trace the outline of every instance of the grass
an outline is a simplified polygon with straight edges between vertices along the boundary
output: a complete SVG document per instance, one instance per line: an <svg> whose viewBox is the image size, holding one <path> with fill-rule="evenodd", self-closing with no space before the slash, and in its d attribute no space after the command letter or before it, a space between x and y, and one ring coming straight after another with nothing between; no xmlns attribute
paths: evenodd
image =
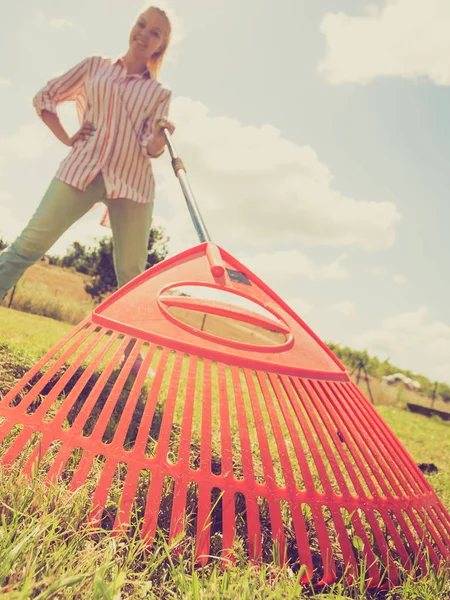
<svg viewBox="0 0 450 600"><path fill-rule="evenodd" d="M9 347L20 352L25 352L30 359L36 361L55 345L66 334L73 329L73 325L45 317L37 317L31 314L2 306L0 306L0 342L7 342Z"/></svg>
<svg viewBox="0 0 450 600"><path fill-rule="evenodd" d="M85 525L90 491L96 487L98 474L94 469L87 484L74 494L63 483L48 490L42 482L42 473L36 468L31 481L0 476L0 595L12 599L39 598L256 598L351 598L362 600L366 598L442 600L450 598L450 583L448 574L444 573L416 580L406 577L399 588L386 592L368 592L362 580L351 586L341 581L320 591L300 584L301 571L276 567L274 562L256 567L248 563L241 548L236 547L235 566L224 570L220 561L214 560L205 567L199 568L192 564L190 553L178 554L160 537L150 553L146 552L139 536L123 537L115 536L101 528L90 528ZM38 317L0 308L0 363L3 367L0 377L3 392L10 388L13 381L21 377L36 359L54 345L71 326ZM381 405L376 408L399 437L416 462L433 462L439 469L438 473L427 476L430 482L440 495L446 507L450 509L450 455L449 424L408 413L392 405ZM183 392L176 400L175 411L182 409ZM136 525L141 516L136 505L134 516ZM161 519L161 527L167 529L168 523ZM180 438L174 435L175 448ZM109 508L114 509L114 497Z"/></svg>
<svg viewBox="0 0 450 600"><path fill-rule="evenodd" d="M90 296L84 291L84 284L88 277L72 271L45 263L39 262L28 269L20 280L15 290L11 290L1 304L4 308L11 304L12 308L25 312L47 317L68 323L75 324L79 322L93 310L94 305Z"/></svg>
<svg viewBox="0 0 450 600"><path fill-rule="evenodd" d="M417 464L424 463L433 464L438 468L438 472L428 475L429 481L446 507L450 512L450 422L441 420L437 417L426 418L420 415L402 411L389 406L380 406L376 408L382 417L394 431Z"/></svg>
<svg viewBox="0 0 450 600"><path fill-rule="evenodd" d="M162 539L149 553L138 536L113 536L101 529L86 526L87 498L83 488L71 495L62 485L46 488L35 473L31 480L16 480L10 477L0 479L0 532L0 592L2 598L13 600L61 598L69 600L78 598L99 599L143 598L242 599L252 600L317 598L324 599L352 598L358 600L381 598L388 600L443 600L449 597L449 576L444 573L417 581L407 577L398 588L388 591L368 592L360 581L352 586L338 583L319 591L300 583L301 573L294 574L289 568L280 569L270 565L251 566L237 554L235 567L224 568L216 561L203 568L196 567L187 553L183 555L173 551L180 540L169 547Z"/></svg>

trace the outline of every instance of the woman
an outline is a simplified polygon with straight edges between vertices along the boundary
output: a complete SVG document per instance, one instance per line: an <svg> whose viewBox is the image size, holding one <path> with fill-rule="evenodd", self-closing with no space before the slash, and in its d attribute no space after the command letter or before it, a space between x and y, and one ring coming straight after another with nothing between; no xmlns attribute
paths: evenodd
<svg viewBox="0 0 450 600"><path fill-rule="evenodd" d="M112 230L114 250L114 264L119 288L145 270L154 194L154 183L151 160L164 152L164 127L173 132L174 126L167 118L171 93L159 83L156 79L170 40L171 26L168 17L161 9L150 7L139 16L130 33L128 53L116 60L95 56L84 60L66 73L50 81L32 100L39 116L61 142L70 147L71 151L63 161L30 222L20 235L0 256L0 300L13 287L26 269L43 255L67 229L98 202L104 202L108 208L102 223L109 222ZM57 105L66 101L75 101L81 127L73 136L69 136L60 123L56 111ZM139 357L132 370L137 370L141 359Z"/></svg>

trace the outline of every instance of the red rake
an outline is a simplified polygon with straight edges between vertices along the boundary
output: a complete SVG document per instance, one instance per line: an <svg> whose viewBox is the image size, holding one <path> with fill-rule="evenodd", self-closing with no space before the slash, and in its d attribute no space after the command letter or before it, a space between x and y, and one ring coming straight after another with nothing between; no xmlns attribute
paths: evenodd
<svg viewBox="0 0 450 600"><path fill-rule="evenodd" d="M450 518L435 493L404 448L350 378L341 363L296 314L268 286L224 250L211 243L179 160L167 133L167 143L201 244L153 267L112 295L32 368L0 402L0 438L3 442L3 465L31 473L38 460L48 482L64 479L73 491L89 481L95 481L90 521L120 531L134 522L150 545L160 528L166 528L170 543L186 530L195 542L196 561L204 565L212 553L232 562L235 552L245 550L252 561L273 559L304 567L302 582L334 583L345 572L350 579L364 574L371 587L398 583L401 568L420 574L450 558ZM136 377L129 374L139 352L144 358ZM121 356L131 342L134 348L121 369ZM227 301L207 299L212 290L225 296ZM113 490L121 490L120 500L114 509ZM155 376L146 377L150 367Z"/></svg>

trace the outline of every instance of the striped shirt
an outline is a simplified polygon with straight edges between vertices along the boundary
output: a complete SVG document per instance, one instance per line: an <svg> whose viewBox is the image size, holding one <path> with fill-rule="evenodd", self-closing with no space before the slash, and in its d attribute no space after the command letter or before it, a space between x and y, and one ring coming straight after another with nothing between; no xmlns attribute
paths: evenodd
<svg viewBox="0 0 450 600"><path fill-rule="evenodd" d="M79 189L85 191L101 170L104 180L108 198L128 198L137 202L148 203L153 201L155 185L151 162L147 150L147 143L152 139L154 123L160 118L167 116L172 92L154 79L148 70L140 74L128 74L122 57L113 59L96 56L84 60L64 74L53 79L33 97L33 105L40 117L43 109L55 113L58 104L68 101L75 101L80 126L84 121L90 121L97 127L94 135L85 140L77 140L66 157L60 165L55 177Z"/></svg>

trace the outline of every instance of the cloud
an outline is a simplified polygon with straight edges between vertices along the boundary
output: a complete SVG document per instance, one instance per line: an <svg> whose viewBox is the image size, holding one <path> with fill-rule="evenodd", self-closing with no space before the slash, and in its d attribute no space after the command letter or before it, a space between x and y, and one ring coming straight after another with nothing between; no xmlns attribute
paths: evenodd
<svg viewBox="0 0 450 600"><path fill-rule="evenodd" d="M294 310L300 318L303 318L306 314L310 313L313 307L306 301L302 298L298 297L289 297L286 302L290 308Z"/></svg>
<svg viewBox="0 0 450 600"><path fill-rule="evenodd" d="M450 75L450 3L446 0L384 0L383 6L366 5L365 16L351 16L344 13L326 13L320 25L320 30L325 36L327 48L325 59L319 64L319 69L331 83L355 82L361 84L366 84L378 77L427 78L439 85L450 85Z"/></svg>
<svg viewBox="0 0 450 600"><path fill-rule="evenodd" d="M355 336L351 343L352 347L359 348L364 348L381 359L389 357L392 363L401 368L409 369L430 378L450 383L450 325L439 321L429 319L427 307L421 307L414 311L398 314L385 319L379 328Z"/></svg>
<svg viewBox="0 0 450 600"><path fill-rule="evenodd" d="M40 121L19 126L17 132L10 134L0 134L0 159L10 158L15 158L31 160L44 156L48 148L54 143L52 135Z"/></svg>
<svg viewBox="0 0 450 600"><path fill-rule="evenodd" d="M341 257L330 263L326 264L317 264L307 256L295 249L291 250L279 251L268 253L263 252L251 255L240 254L240 260L261 278L268 277L272 274L276 273L279 278L293 280L298 282L307 280L316 282L321 281L333 281L347 279L349 276L347 269L343 266L342 261L345 257Z"/></svg>
<svg viewBox="0 0 450 600"><path fill-rule="evenodd" d="M387 267L376 266L371 269L371 274L376 277L388 277L394 282L400 285L404 285L408 283L407 277L401 274L392 275Z"/></svg>
<svg viewBox="0 0 450 600"><path fill-rule="evenodd" d="M408 283L408 279L404 276L399 274L400 275L397 275L393 276L393 281L398 284L403 285L407 284Z"/></svg>
<svg viewBox="0 0 450 600"><path fill-rule="evenodd" d="M0 86L6 87L11 85L11 84L10 80L4 78L0 78Z"/></svg>
<svg viewBox="0 0 450 600"><path fill-rule="evenodd" d="M25 223L12 214L11 210L2 204L5 202L9 202L13 199L13 195L8 192L0 191L0 238L9 243L10 243L14 240L24 227Z"/></svg>
<svg viewBox="0 0 450 600"><path fill-rule="evenodd" d="M353 313L355 310L355 304L351 301L346 300L333 304L331 307L331 309L336 311L345 315L349 315Z"/></svg>
<svg viewBox="0 0 450 600"><path fill-rule="evenodd" d="M75 27L75 25L71 22L65 19L57 19L53 18L55 19L50 19L49 22L50 26L57 29L66 29Z"/></svg>
<svg viewBox="0 0 450 600"><path fill-rule="evenodd" d="M283 138L273 125L247 126L232 118L209 116L206 106L189 98L177 98L172 102L171 117L178 126L175 136L175 142L185 162L189 178L214 239L219 239L222 232L250 245L267 247L278 247L282 244L299 244L341 246L358 245L370 250L389 247L394 242L397 224L402 217L392 202L357 199L345 196L333 187L333 176L310 146L295 144ZM160 193L165 194L176 212L180 211L181 204L179 187L166 161L156 165Z"/></svg>
<svg viewBox="0 0 450 600"><path fill-rule="evenodd" d="M2 190L0 190L0 202L8 202L12 200L13 200L14 197L12 193Z"/></svg>

